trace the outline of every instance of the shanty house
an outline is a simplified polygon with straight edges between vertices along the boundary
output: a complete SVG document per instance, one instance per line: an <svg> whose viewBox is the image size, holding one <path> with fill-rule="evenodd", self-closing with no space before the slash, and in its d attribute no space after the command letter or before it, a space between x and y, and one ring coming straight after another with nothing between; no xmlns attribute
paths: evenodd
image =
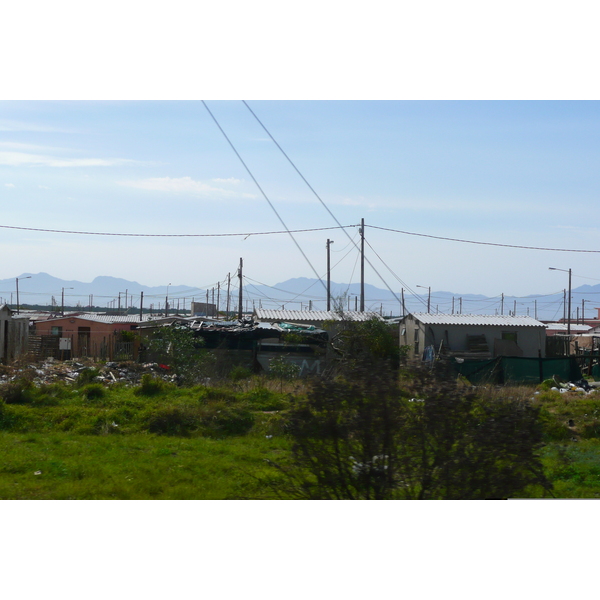
<svg viewBox="0 0 600 600"><path fill-rule="evenodd" d="M18 315L5 304L0 307L0 362L7 363L27 353L28 349L28 334L29 330L28 325L29 322L27 317Z"/></svg>
<svg viewBox="0 0 600 600"><path fill-rule="evenodd" d="M128 355L128 358L133 358L133 343L123 333L136 330L140 322L140 315L106 315L94 313L77 313L48 319L35 321L35 333L40 343L40 351L41 357L52 356L59 358L84 357L88 356L112 359L117 355ZM142 322L153 318L149 315L143 314Z"/></svg>
<svg viewBox="0 0 600 600"><path fill-rule="evenodd" d="M536 358L540 356L545 357L546 328L544 324L529 316L515 316L412 313L400 320L400 345L409 347L409 357L414 358L426 358L441 354L462 358L483 359L491 359L499 356Z"/></svg>
<svg viewBox="0 0 600 600"><path fill-rule="evenodd" d="M258 322L277 323L283 322L297 324L312 325L316 327L322 327L324 323L330 322L357 321L368 321L374 318L378 320L383 320L381 316L375 312L367 312L351 311L340 313L333 311L319 311L279 310L256 308L253 313L253 318Z"/></svg>

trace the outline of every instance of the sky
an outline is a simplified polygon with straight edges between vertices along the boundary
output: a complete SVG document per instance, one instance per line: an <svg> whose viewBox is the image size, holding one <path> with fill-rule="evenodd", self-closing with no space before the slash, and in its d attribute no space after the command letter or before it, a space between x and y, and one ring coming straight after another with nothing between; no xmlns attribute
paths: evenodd
<svg viewBox="0 0 600 600"><path fill-rule="evenodd" d="M600 185L600 103L591 101L247 101L254 112L322 200L321 204L243 102L209 100L206 104L263 191L267 201L201 101L15 101L0 101L0 196L5 226L103 233L169 234L240 234L347 226L348 236L358 242L358 223L365 218L366 258L366 282L396 291L418 285L455 293L529 295L555 292L566 287L566 276L547 268L573 269L573 287L600 281L596 254L512 249L439 240L376 229L383 228L434 236L513 245L599 251L596 200ZM181 284L204 288L235 274L241 256L245 275L269 286L294 277L326 276L326 239L332 239L332 281L358 282L357 249L340 229L288 234L224 237L115 237L50 233L1 229L0 250L13 258L0 266L0 279L44 271L62 279L89 281L99 275L111 275L150 285Z"/></svg>

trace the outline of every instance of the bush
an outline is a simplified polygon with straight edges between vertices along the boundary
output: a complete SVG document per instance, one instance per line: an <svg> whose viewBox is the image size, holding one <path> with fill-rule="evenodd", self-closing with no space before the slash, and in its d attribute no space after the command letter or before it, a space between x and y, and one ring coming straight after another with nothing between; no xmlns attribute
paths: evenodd
<svg viewBox="0 0 600 600"><path fill-rule="evenodd" d="M167 407L162 407L152 412L147 420L147 427L150 432L165 435L175 435L186 436L193 432L198 430L202 422L199 412L188 407L171 406Z"/></svg>
<svg viewBox="0 0 600 600"><path fill-rule="evenodd" d="M27 404L33 401L35 392L35 388L31 381L24 379L19 379L12 382L5 384L0 387L0 396L6 404Z"/></svg>
<svg viewBox="0 0 600 600"><path fill-rule="evenodd" d="M210 405L203 407L201 421L203 434L210 437L220 437L236 435L244 435L251 429L254 423L254 416L250 411L239 406L233 406L223 403L215 403Z"/></svg>
<svg viewBox="0 0 600 600"><path fill-rule="evenodd" d="M92 383L96 381L97 377L100 375L100 371L96 368L86 368L80 371L76 381L76 387L82 387Z"/></svg>
<svg viewBox="0 0 600 600"><path fill-rule="evenodd" d="M96 383L92 383L83 387L81 391L82 395L88 400L96 400L104 398L106 395L106 389L100 384Z"/></svg>
<svg viewBox="0 0 600 600"><path fill-rule="evenodd" d="M245 367L239 365L232 368L228 376L231 381L237 382L248 379L252 376L252 371Z"/></svg>
<svg viewBox="0 0 600 600"><path fill-rule="evenodd" d="M149 374L144 374L141 379L141 385L133 391L135 395L152 396L162 393L166 390L168 386L166 382Z"/></svg>
<svg viewBox="0 0 600 600"><path fill-rule="evenodd" d="M357 361L345 380L316 380L306 398L297 402L288 412L288 426L293 442L290 467L273 464L288 477L283 492L293 497L315 499L485 499L515 496L531 485L538 485L549 491L550 485L544 475L538 453L542 446L542 428L536 408L521 400L483 398L472 391L459 388L453 379L445 379L428 369L416 366L401 390L392 370L384 367L373 369L370 361Z"/></svg>

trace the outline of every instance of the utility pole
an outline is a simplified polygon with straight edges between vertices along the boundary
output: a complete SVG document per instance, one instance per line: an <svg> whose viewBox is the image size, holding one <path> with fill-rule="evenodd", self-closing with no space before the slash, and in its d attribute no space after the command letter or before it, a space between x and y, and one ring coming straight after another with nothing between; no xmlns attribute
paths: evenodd
<svg viewBox="0 0 600 600"><path fill-rule="evenodd" d="M67 289L75 289L71 287L66 288L64 287L62 288L61 305L61 316L64 316L64 290ZM18 298L17 301L18 303Z"/></svg>
<svg viewBox="0 0 600 600"><path fill-rule="evenodd" d="M21 279L31 278L31 276L26 276L28 277L16 278L16 282L17 310L17 314L20 314L19 295L18 281ZM11 294L11 305L12 303L12 292ZM64 314L64 306L63 307L63 316ZM64 287L63 289L63 294L64 292ZM73 288L68 288L71 289ZM63 304L64 305L64 301Z"/></svg>
<svg viewBox="0 0 600 600"><path fill-rule="evenodd" d="M405 308L405 307L404 288L401 288L401 293L402 313L402 317L404 317L406 313Z"/></svg>
<svg viewBox="0 0 600 600"><path fill-rule="evenodd" d="M330 271L330 245L334 242L328 238L326 243L327 255L327 311L329 312L331 309L331 291L330 286L331 288Z"/></svg>
<svg viewBox="0 0 600 600"><path fill-rule="evenodd" d="M143 319L143 299L144 293L145 292L141 291L140 302L140 323Z"/></svg>
<svg viewBox="0 0 600 600"><path fill-rule="evenodd" d="M241 256L238 270L239 284L239 298L238 315L238 319L241 320L243 311L243 289L242 285L243 279L243 260Z"/></svg>
<svg viewBox="0 0 600 600"><path fill-rule="evenodd" d="M459 314L462 314L462 297L460 297L459 300Z"/></svg>
<svg viewBox="0 0 600 600"><path fill-rule="evenodd" d="M515 299L514 304L513 316L516 316L516 312L517 302Z"/></svg>
<svg viewBox="0 0 600 600"><path fill-rule="evenodd" d="M455 300L453 296L452 299L452 310L451 314L454 314L454 308Z"/></svg>
<svg viewBox="0 0 600 600"><path fill-rule="evenodd" d="M125 294L125 312L127 315L128 311L128 289L126 289Z"/></svg>
<svg viewBox="0 0 600 600"><path fill-rule="evenodd" d="M534 317L537 321L537 300L534 300Z"/></svg>
<svg viewBox="0 0 600 600"><path fill-rule="evenodd" d="M361 277L360 300L360 312L364 312L365 297L364 288L364 226L364 217L361 220L360 235L361 233Z"/></svg>
<svg viewBox="0 0 600 600"><path fill-rule="evenodd" d="M226 311L227 319L229 319L230 301L230 273L228 273L227 282L227 306Z"/></svg>
<svg viewBox="0 0 600 600"><path fill-rule="evenodd" d="M120 316L121 310L121 292L119 292L118 295L118 313Z"/></svg>
<svg viewBox="0 0 600 600"><path fill-rule="evenodd" d="M220 282L218 282L217 287L217 319L219 315L220 301Z"/></svg>
<svg viewBox="0 0 600 600"><path fill-rule="evenodd" d="M504 313L503 311L504 309L504 295L502 292L501 297L501 315L505 314Z"/></svg>

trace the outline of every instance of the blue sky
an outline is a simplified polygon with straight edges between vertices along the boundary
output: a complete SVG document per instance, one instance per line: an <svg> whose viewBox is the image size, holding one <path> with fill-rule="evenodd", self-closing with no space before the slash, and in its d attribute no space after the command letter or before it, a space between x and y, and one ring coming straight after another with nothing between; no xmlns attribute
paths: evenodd
<svg viewBox="0 0 600 600"><path fill-rule="evenodd" d="M254 111L343 225L358 224L363 216L368 225L438 236L518 245L599 250L596 201L600 185L600 103L588 101L248 101ZM280 231L281 225L201 103L197 101L4 101L0 103L0 193L5 225L78 231L182 234ZM269 285L294 277L314 277L314 273L287 235L226 238L125 238L65 235L3 229L0 250L11 258L0 266L0 279L40 270L62 278L89 281L99 275L114 275L149 285L184 284L202 288L223 280L243 256L246 275ZM596 255L494 248L403 235L367 228L367 239L384 261L407 286L421 285L458 293L507 294L522 295L554 292L567 286L560 274L549 271L549 266L574 270L573 286L600 281ZM290 229L330 227L336 224L305 185L241 101L210 101L209 107ZM356 252L346 255L348 240L339 230L297 234L296 238L320 276L325 274L325 240L333 238L333 281L357 281ZM393 290L402 286L371 251L368 256ZM368 266L367 282L386 287Z"/></svg>

